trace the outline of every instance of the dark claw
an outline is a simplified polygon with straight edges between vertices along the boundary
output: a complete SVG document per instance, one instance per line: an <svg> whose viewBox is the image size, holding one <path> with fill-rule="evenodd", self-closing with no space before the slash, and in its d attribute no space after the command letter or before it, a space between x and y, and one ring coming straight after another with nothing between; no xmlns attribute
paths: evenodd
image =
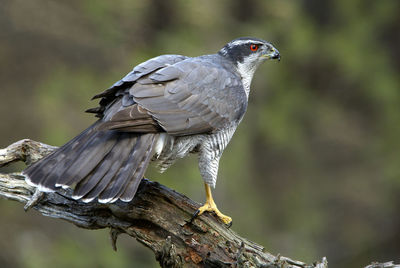
<svg viewBox="0 0 400 268"><path fill-rule="evenodd" d="M196 211L191 218L189 222L193 222L193 220L197 217L200 212L200 210L196 210Z"/></svg>
<svg viewBox="0 0 400 268"><path fill-rule="evenodd" d="M192 223L195 218L199 215L200 211L201 210L196 210L194 214L193 214L191 218L191 219L187 222ZM224 225L228 228L228 229L232 226L233 222L232 220L230 223Z"/></svg>

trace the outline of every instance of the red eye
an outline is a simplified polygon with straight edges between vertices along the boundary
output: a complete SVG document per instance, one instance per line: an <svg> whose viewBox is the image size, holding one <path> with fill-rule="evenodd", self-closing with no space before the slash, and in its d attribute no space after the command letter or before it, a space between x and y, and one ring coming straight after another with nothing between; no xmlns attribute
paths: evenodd
<svg viewBox="0 0 400 268"><path fill-rule="evenodd" d="M257 51L259 47L257 44L251 44L250 47L251 51Z"/></svg>

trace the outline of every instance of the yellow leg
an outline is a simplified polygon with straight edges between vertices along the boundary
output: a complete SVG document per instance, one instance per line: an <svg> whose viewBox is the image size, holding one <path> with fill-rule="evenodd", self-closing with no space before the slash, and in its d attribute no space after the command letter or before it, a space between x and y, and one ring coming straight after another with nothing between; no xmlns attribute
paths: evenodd
<svg viewBox="0 0 400 268"><path fill-rule="evenodd" d="M217 207L212 197L211 191L211 187L207 184L205 184L206 196L206 201L204 205L199 208L195 215L200 215L204 213L206 211L210 212L214 212L217 216L220 220L226 224L230 224L232 221L231 217L225 215L220 212Z"/></svg>

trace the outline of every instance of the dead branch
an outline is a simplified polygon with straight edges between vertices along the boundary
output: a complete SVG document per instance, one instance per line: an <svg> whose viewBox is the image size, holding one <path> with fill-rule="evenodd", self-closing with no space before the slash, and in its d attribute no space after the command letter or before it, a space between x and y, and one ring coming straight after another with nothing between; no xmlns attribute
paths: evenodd
<svg viewBox="0 0 400 268"><path fill-rule="evenodd" d="M162 267L249 267L322 268L328 267L326 258L313 264L308 264L281 256L275 256L265 251L263 247L241 237L221 223L212 215L203 215L191 221L192 215L200 205L185 196L157 183L144 179L141 184L135 197L132 202L126 203L119 201L113 204L85 203L72 199L67 191L59 193L42 193L25 183L24 176L20 173L4 174L0 172L0 197L24 203L26 209L32 207L46 216L63 219L81 228L91 229L110 228L110 234L113 248L116 249L116 241L119 234L125 233L151 249ZM4 149L0 149L0 167L16 161L23 161L29 164L38 160L57 148L26 139L15 143Z"/></svg>

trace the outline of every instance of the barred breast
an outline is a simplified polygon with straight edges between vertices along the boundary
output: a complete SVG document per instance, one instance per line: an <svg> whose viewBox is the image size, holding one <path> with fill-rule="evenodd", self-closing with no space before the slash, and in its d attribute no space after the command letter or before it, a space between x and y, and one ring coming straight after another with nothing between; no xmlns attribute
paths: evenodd
<svg viewBox="0 0 400 268"><path fill-rule="evenodd" d="M237 125L232 123L230 126L211 134L203 134L188 136L180 136L178 137L170 135L166 133L161 134L156 143L154 153L153 160L161 173L163 172L171 166L177 159L182 158L191 153L195 153L199 155L199 167L201 175L206 183L214 187L216 182L218 170L218 162L224 150L231 139L236 129Z"/></svg>

